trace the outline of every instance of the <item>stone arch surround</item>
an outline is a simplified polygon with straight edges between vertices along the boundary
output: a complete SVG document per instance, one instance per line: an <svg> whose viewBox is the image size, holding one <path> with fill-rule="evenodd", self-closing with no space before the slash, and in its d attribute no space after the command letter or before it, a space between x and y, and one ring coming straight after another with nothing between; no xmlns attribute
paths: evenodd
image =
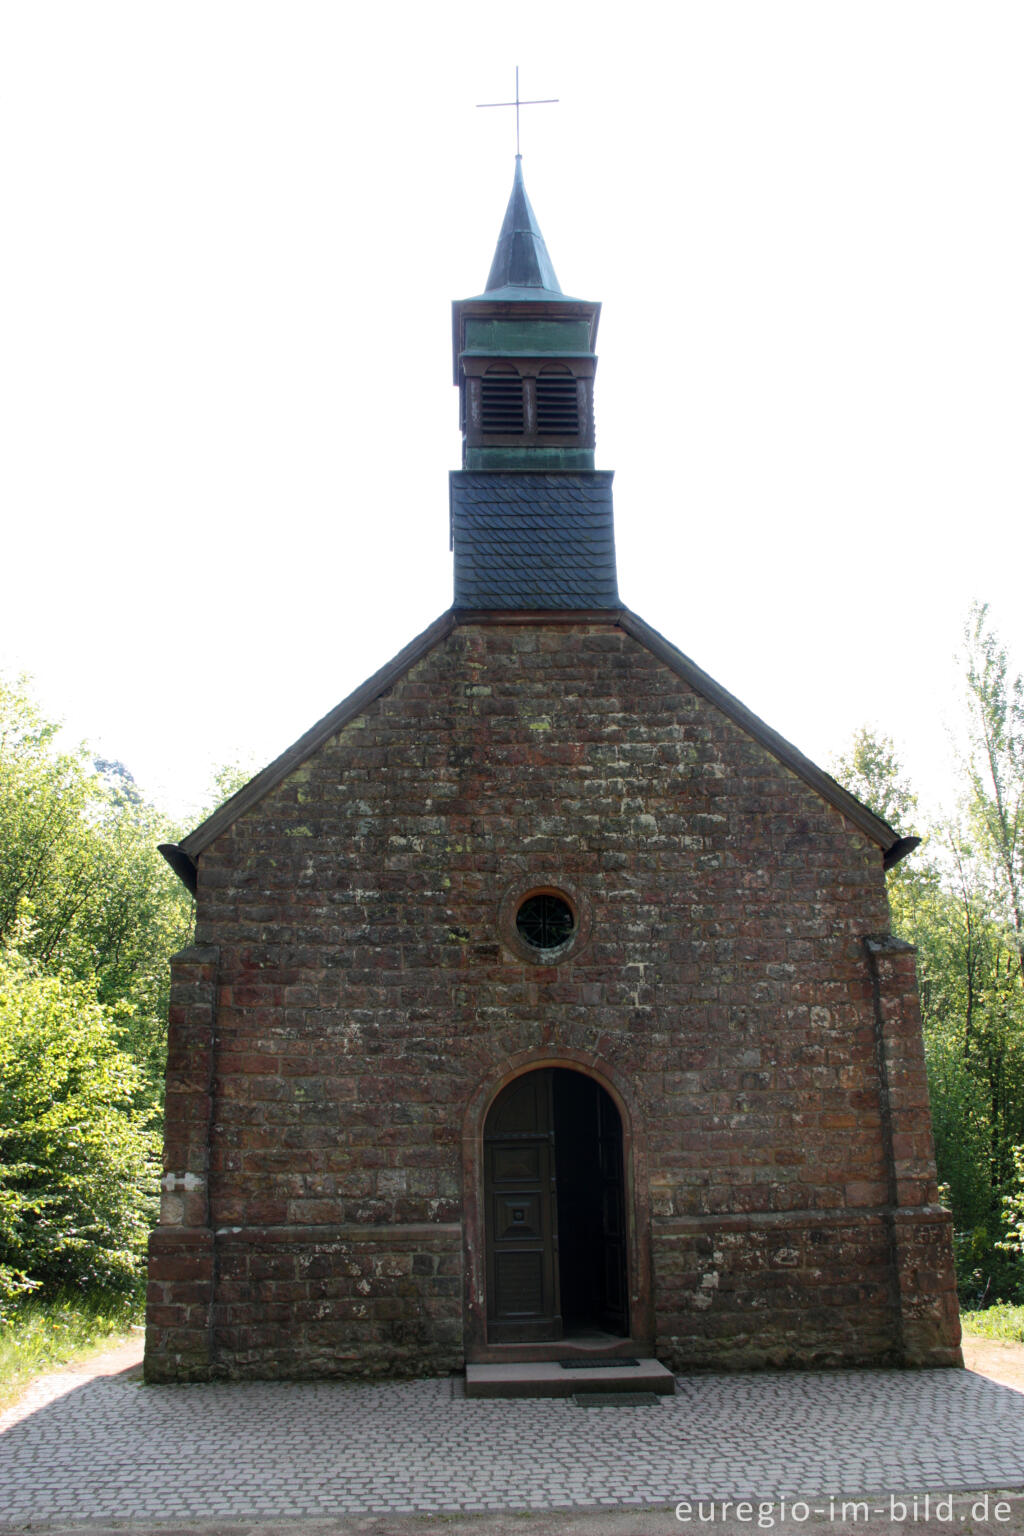
<svg viewBox="0 0 1024 1536"><path fill-rule="evenodd" d="M622 1126L624 1186L627 1230L627 1254L631 1336L605 1352L629 1354L641 1349L648 1354L653 1347L654 1331L651 1243L651 1217L646 1140L633 1091L618 1072L594 1053L543 1046L518 1052L481 1080L471 1095L464 1114L462 1140L464 1278L464 1346L468 1363L497 1362L516 1358L553 1359L568 1353L565 1342L491 1346L487 1339L483 1134L487 1117L494 1102L509 1084L527 1073L544 1068L561 1068L586 1074L608 1093L618 1112Z"/></svg>

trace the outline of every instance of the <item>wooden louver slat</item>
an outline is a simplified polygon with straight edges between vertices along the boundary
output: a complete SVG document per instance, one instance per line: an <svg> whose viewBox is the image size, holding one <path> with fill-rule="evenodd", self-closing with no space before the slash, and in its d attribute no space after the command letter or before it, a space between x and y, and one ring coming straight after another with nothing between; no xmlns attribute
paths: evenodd
<svg viewBox="0 0 1024 1536"><path fill-rule="evenodd" d="M537 426L539 435L576 436L579 431L579 417L576 380L572 378L547 379L540 377L537 382Z"/></svg>
<svg viewBox="0 0 1024 1536"><path fill-rule="evenodd" d="M516 377L483 378L481 393L482 429L485 434L497 433L521 435L524 430L524 403L522 378Z"/></svg>

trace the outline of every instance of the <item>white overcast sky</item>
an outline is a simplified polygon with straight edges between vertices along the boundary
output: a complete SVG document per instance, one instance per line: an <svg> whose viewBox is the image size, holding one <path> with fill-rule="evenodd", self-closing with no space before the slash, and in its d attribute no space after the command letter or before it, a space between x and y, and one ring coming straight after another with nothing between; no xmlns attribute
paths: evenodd
<svg viewBox="0 0 1024 1536"><path fill-rule="evenodd" d="M620 593L625 601L810 756L822 762L863 722L892 734L927 798L947 792L945 723L957 715L956 647L970 600L987 599L1019 666L1024 666L1021 588L1024 386L1024 5L983 0L708 0L704 3L393 4L0 0L0 667L33 673L44 708L131 769L159 804L181 816L202 801L213 767L239 755L266 763L451 604L446 472L459 464L456 392L451 384L450 301L482 290L513 177L514 114L473 106L510 97L518 62L523 95L561 99L522 113L525 182L565 292L603 301L597 386L598 467L614 469Z"/></svg>

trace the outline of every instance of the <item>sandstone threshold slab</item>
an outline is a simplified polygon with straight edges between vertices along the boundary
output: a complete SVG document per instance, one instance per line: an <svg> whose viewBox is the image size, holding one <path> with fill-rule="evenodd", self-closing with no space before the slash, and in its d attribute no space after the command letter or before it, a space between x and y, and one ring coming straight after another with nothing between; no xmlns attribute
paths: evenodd
<svg viewBox="0 0 1024 1536"><path fill-rule="evenodd" d="M520 1362L504 1364L467 1364L465 1394L467 1398L571 1397L578 1391L609 1393L647 1391L667 1396L675 1392L675 1379L671 1372L654 1358L645 1358L634 1366L609 1365L605 1368L596 1368L589 1361L586 1368L566 1368L557 1361Z"/></svg>

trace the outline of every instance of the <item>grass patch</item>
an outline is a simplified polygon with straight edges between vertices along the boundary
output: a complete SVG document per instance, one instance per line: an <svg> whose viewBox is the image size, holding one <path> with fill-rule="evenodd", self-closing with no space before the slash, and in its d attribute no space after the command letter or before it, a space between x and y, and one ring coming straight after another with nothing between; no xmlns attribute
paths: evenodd
<svg viewBox="0 0 1024 1536"><path fill-rule="evenodd" d="M76 1361L129 1334L132 1323L141 1319L141 1313L131 1300L99 1296L66 1296L53 1300L28 1298L5 1307L0 1335L0 1407L9 1405L33 1376Z"/></svg>
<svg viewBox="0 0 1024 1536"><path fill-rule="evenodd" d="M982 1310L961 1312L961 1319L964 1330L974 1335L1016 1342L1024 1342L1024 1305L1015 1305L1008 1303L1000 1303Z"/></svg>

